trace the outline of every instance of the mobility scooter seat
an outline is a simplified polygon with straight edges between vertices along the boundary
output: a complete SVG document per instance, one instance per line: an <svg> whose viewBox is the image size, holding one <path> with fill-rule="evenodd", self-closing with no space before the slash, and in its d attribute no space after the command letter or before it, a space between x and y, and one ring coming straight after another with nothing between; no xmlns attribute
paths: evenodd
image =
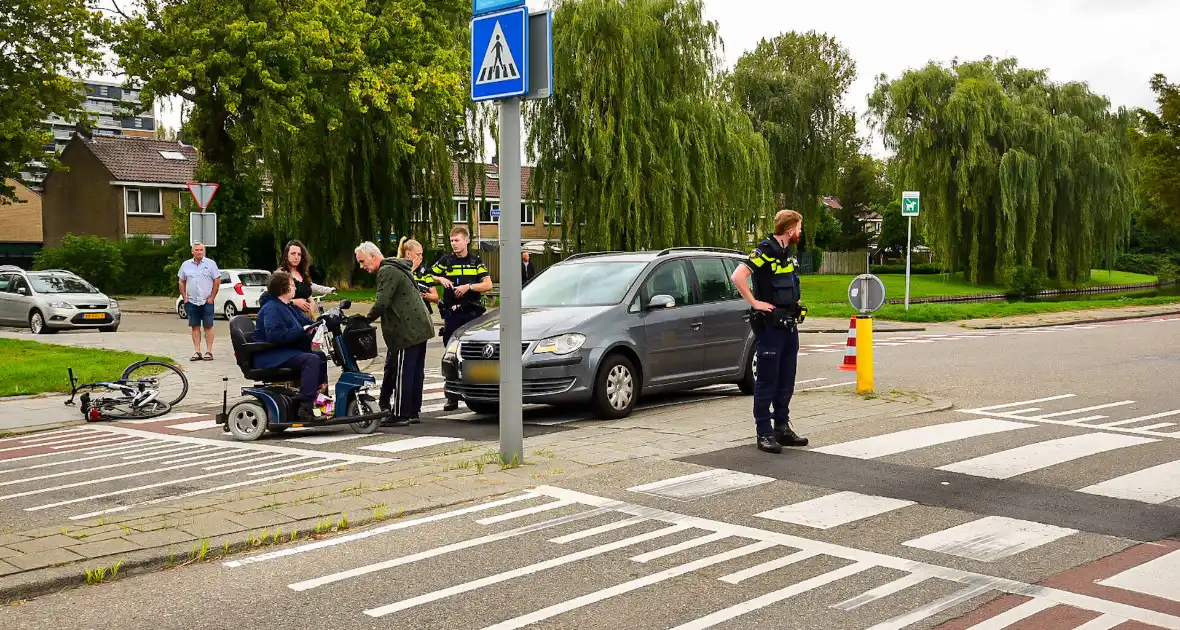
<svg viewBox="0 0 1180 630"><path fill-rule="evenodd" d="M245 378L260 382L287 382L299 379L299 372L293 369L280 367L265 369L256 368L252 367L252 355L275 347L275 344L253 341L255 326L253 320L244 315L237 315L230 320L229 324L231 340L237 364Z"/></svg>

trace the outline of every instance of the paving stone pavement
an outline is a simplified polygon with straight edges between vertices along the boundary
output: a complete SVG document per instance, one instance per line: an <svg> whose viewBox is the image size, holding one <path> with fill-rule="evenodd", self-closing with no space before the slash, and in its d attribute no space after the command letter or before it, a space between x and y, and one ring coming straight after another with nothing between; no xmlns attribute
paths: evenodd
<svg viewBox="0 0 1180 630"><path fill-rule="evenodd" d="M1109 308L1026 315L989 319L975 319L958 322L961 327L974 329L1001 328L1023 328L1099 322L1170 315L1180 315L1180 304L1162 304L1162 305Z"/></svg>
<svg viewBox="0 0 1180 630"><path fill-rule="evenodd" d="M122 572L146 571L259 547L330 534L366 524L489 497L602 471L613 464L649 458L669 459L752 444L748 397L728 397L691 406L652 409L619 421L583 421L572 424L573 429L526 438L524 465L504 465L493 442L459 442L419 450L417 456L359 468L334 468L245 489L166 503L147 509L134 509L84 521L70 520L29 531L0 531L0 602L29 597L85 581L85 570L119 565ZM947 409L949 402L901 393L868 397L828 390L799 392L792 404L793 425L802 433L865 417L897 417Z"/></svg>

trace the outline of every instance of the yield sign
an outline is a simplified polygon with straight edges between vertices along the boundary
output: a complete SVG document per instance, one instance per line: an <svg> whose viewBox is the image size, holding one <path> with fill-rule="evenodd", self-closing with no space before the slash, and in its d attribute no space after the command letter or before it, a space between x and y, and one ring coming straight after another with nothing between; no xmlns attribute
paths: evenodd
<svg viewBox="0 0 1180 630"><path fill-rule="evenodd" d="M218 183L210 183L188 182L187 185L195 201L201 210L204 211L212 200L219 187Z"/></svg>

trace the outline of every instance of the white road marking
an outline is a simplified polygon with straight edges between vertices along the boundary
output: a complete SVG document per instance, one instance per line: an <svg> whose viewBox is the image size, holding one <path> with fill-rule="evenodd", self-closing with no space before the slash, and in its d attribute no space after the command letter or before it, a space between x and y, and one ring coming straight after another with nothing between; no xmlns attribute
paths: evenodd
<svg viewBox="0 0 1180 630"><path fill-rule="evenodd" d="M855 385L855 381L850 381L848 382L838 383L827 385L806 388L799 391L814 391L828 389L845 386L851 385Z"/></svg>
<svg viewBox="0 0 1180 630"><path fill-rule="evenodd" d="M61 450L65 449L68 452L73 452L84 447L104 444L125 443L129 441L129 438L123 437L114 437L109 436L105 437L98 437L89 439L88 441L75 444L60 444L48 446L51 450Z"/></svg>
<svg viewBox="0 0 1180 630"><path fill-rule="evenodd" d="M26 442L32 439L54 436L58 436L64 434L72 434L90 430L86 427L75 427L71 428L39 432L33 432L1 438L0 439L0 444L4 444L12 442Z"/></svg>
<svg viewBox="0 0 1180 630"><path fill-rule="evenodd" d="M962 410L965 412L979 412L992 411L1006 408L1023 406L1025 405L1058 400L1074 397L1074 394L1060 395L1030 400L994 405L968 410Z"/></svg>
<svg viewBox="0 0 1180 630"><path fill-rule="evenodd" d="M1096 581L1100 585L1113 587L1163 598L1173 601L1180 601L1180 553L1175 551L1145 563L1137 565L1110 577Z"/></svg>
<svg viewBox="0 0 1180 630"><path fill-rule="evenodd" d="M756 542L748 545L681 565L557 604L526 615L520 616L488 627L484 630L506 630L524 627L576 609L701 569L765 550L774 546L773 542ZM365 613L375 617L385 614L384 607Z"/></svg>
<svg viewBox="0 0 1180 630"><path fill-rule="evenodd" d="M862 563L855 563L797 583L787 587L735 605L682 625L678 626L672 630L702 630L749 613L858 573L874 568L872 564Z"/></svg>
<svg viewBox="0 0 1180 630"><path fill-rule="evenodd" d="M1078 491L1084 493L1158 504L1180 497L1180 483L1176 483L1180 476L1180 459L1140 470L1088 486Z"/></svg>
<svg viewBox="0 0 1180 630"><path fill-rule="evenodd" d="M1140 437L1113 435L1102 433L1087 433L1080 435L1044 441L1002 451L938 467L939 470L997 479L1006 479L1108 451L1155 442L1159 440Z"/></svg>
<svg viewBox="0 0 1180 630"><path fill-rule="evenodd" d="M1074 630L1110 630L1128 621L1124 618L1108 614L1103 615L1075 628Z"/></svg>
<svg viewBox="0 0 1180 630"><path fill-rule="evenodd" d="M811 450L821 453L864 459L872 459L980 436L1028 428L1036 425L995 419L980 419L940 424L910 429L832 445Z"/></svg>
<svg viewBox="0 0 1180 630"><path fill-rule="evenodd" d="M1005 517L990 516L903 542L905 546L937 552L985 562L991 562L1049 543L1078 532L1076 530Z"/></svg>
<svg viewBox="0 0 1180 630"><path fill-rule="evenodd" d="M376 608L363 611L367 616L380 617L452 596L535 573L645 542L686 530L687 527L674 525L665 528L591 548L482 578ZM758 543L768 546L770 543Z"/></svg>
<svg viewBox="0 0 1180 630"><path fill-rule="evenodd" d="M292 469L304 467L314 462L317 458L309 457L300 457L284 462L271 462L271 466L277 463L285 464L282 466L269 469L259 470L248 473L248 476L253 476L264 475Z"/></svg>
<svg viewBox="0 0 1180 630"><path fill-rule="evenodd" d="M126 447L116 453L109 453L80 458L63 460L16 468L0 470L0 474L4 474L26 470L38 469L101 459L106 459L112 455L119 456L128 453L134 453L121 458L125 460L132 460L147 455L154 455L166 453L174 453L198 447L181 445L151 445L145 446L141 444L131 448ZM5 463L32 458L39 458L52 455L59 455L63 453L48 453L44 454L1 460Z"/></svg>
<svg viewBox="0 0 1180 630"><path fill-rule="evenodd" d="M559 509L574 504L573 501L558 500L549 503L522 509L491 517L489 517L476 521L479 525L487 525L514 519L556 509Z"/></svg>
<svg viewBox="0 0 1180 630"><path fill-rule="evenodd" d="M643 493L681 501L688 501L773 482L774 478L724 469L712 469L704 471L628 488L632 492Z"/></svg>
<svg viewBox="0 0 1180 630"><path fill-rule="evenodd" d="M119 424L132 424L130 425L147 424L172 421L187 419L204 416L209 414L196 413L192 412L173 412L155 418L131 420L120 420Z"/></svg>
<svg viewBox="0 0 1180 630"><path fill-rule="evenodd" d="M829 529L912 505L915 502L845 491L777 508L757 514L758 517L820 529Z"/></svg>
<svg viewBox="0 0 1180 630"><path fill-rule="evenodd" d="M911 574L877 587L866 592L833 605L832 607L846 611L851 611L862 606L892 595L930 579L930 576L918 574Z"/></svg>
<svg viewBox="0 0 1180 630"><path fill-rule="evenodd" d="M1165 412L1142 416L1103 424L1094 426L1107 427L1114 427L1132 424L1139 422L1178 415L1180 415L1180 410L1173 410Z"/></svg>
<svg viewBox="0 0 1180 630"><path fill-rule="evenodd" d="M79 469L75 469L62 472L23 478L8 481L0 482L0 487L67 476L141 464L163 460L169 460L168 465L186 460L180 460L174 459L182 454L191 455L196 450L203 456L213 453L217 449L203 449L199 447L189 447L181 453L172 452L134 461L126 461L118 463ZM83 460L72 460L64 462L55 462L51 464L44 464L27 468L34 468L67 463L75 463Z"/></svg>
<svg viewBox="0 0 1180 630"><path fill-rule="evenodd" d="M1141 427L1137 427L1138 430L1143 431L1154 431L1158 429L1175 426L1175 423L1159 423Z"/></svg>
<svg viewBox="0 0 1180 630"><path fill-rule="evenodd" d="M921 621L974 598L994 588L989 583L978 585L972 585L904 614L873 626L867 630L901 630Z"/></svg>
<svg viewBox="0 0 1180 630"><path fill-rule="evenodd" d="M650 561L679 553L687 550L721 541L729 538L729 534L715 532L656 550L631 557L630 560L640 563L645 563Z"/></svg>
<svg viewBox="0 0 1180 630"><path fill-rule="evenodd" d="M646 522L649 520L641 517L631 517L586 530L550 539L549 542L557 544L565 544L611 531L628 527Z"/></svg>
<svg viewBox="0 0 1180 630"><path fill-rule="evenodd" d="M1117 402L1091 406L1048 414L1044 414L1038 417L1042 419L1048 419L1062 416L1091 411L1127 405L1136 403L1132 400L1126 400Z"/></svg>
<svg viewBox="0 0 1180 630"><path fill-rule="evenodd" d="M480 512L522 501L538 498L539 494L528 492L519 495L432 515L395 523L359 532L324 540L317 541L241 559L224 562L223 566L234 568L256 563L309 552L411 527Z"/></svg>
<svg viewBox="0 0 1180 630"><path fill-rule="evenodd" d="M54 432L47 434L34 434L24 439L19 439L17 443L25 445L45 445L82 441L103 435L89 430L75 433L62 433ZM16 450L29 447L29 446L1 449L0 452L7 451Z"/></svg>
<svg viewBox="0 0 1180 630"><path fill-rule="evenodd" d="M1002 630L1017 622L1028 618L1040 612L1058 606L1053 602L1041 599L1032 599L997 615L972 626L969 630Z"/></svg>
<svg viewBox="0 0 1180 630"><path fill-rule="evenodd" d="M191 432L215 428L219 426L215 420L206 420L167 426L166 428Z"/></svg>
<svg viewBox="0 0 1180 630"><path fill-rule="evenodd" d="M369 436L349 432L351 433L332 433L289 438L285 441L290 442L319 445L367 437Z"/></svg>
<svg viewBox="0 0 1180 630"><path fill-rule="evenodd" d="M422 436L361 447L358 450L376 451L390 453L394 453L423 448L454 442L463 441L459 438L438 436Z"/></svg>
<svg viewBox="0 0 1180 630"><path fill-rule="evenodd" d="M68 517L72 520L81 520L112 513L120 512L165 502L174 501L202 495L290 477L296 474L307 474L346 465L350 462L337 461L333 463L301 470L296 473L288 473L233 483L189 492L178 495L159 498ZM216 473L220 476L225 473Z"/></svg>
<svg viewBox="0 0 1180 630"><path fill-rule="evenodd" d="M283 453L297 455L311 455L334 461L344 461L352 463L383 463L390 462L389 458L376 457L341 453L330 451L316 451L260 444L235 442L179 435L156 433L123 427L111 426L104 426L97 430L116 434L150 439L159 443L193 444L227 446L239 449L269 453Z"/></svg>
<svg viewBox="0 0 1180 630"><path fill-rule="evenodd" d="M736 585L747 579L761 575L820 555L817 551L804 550L780 558L759 564L754 566L719 578L721 581Z"/></svg>

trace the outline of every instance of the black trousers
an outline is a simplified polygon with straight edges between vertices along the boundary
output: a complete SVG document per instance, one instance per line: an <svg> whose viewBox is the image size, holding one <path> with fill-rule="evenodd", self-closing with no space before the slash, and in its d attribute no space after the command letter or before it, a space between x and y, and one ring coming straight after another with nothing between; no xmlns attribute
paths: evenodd
<svg viewBox="0 0 1180 630"><path fill-rule="evenodd" d="M458 329L480 316L480 313L472 310L462 310L454 311L439 308L443 315L444 325L442 333L444 348L448 345L451 337ZM459 398L453 394L447 393L445 398L457 404Z"/></svg>
<svg viewBox="0 0 1180 630"><path fill-rule="evenodd" d="M316 351L302 353L285 361L280 367L289 368L300 371L300 389L299 400L304 406L311 407L314 403L318 393L319 385L328 383L327 370L327 359L324 353Z"/></svg>
<svg viewBox="0 0 1180 630"><path fill-rule="evenodd" d="M421 412L423 397L426 342L397 351L388 351L380 393L379 404L382 409L390 409L393 420L404 420L418 418Z"/></svg>

